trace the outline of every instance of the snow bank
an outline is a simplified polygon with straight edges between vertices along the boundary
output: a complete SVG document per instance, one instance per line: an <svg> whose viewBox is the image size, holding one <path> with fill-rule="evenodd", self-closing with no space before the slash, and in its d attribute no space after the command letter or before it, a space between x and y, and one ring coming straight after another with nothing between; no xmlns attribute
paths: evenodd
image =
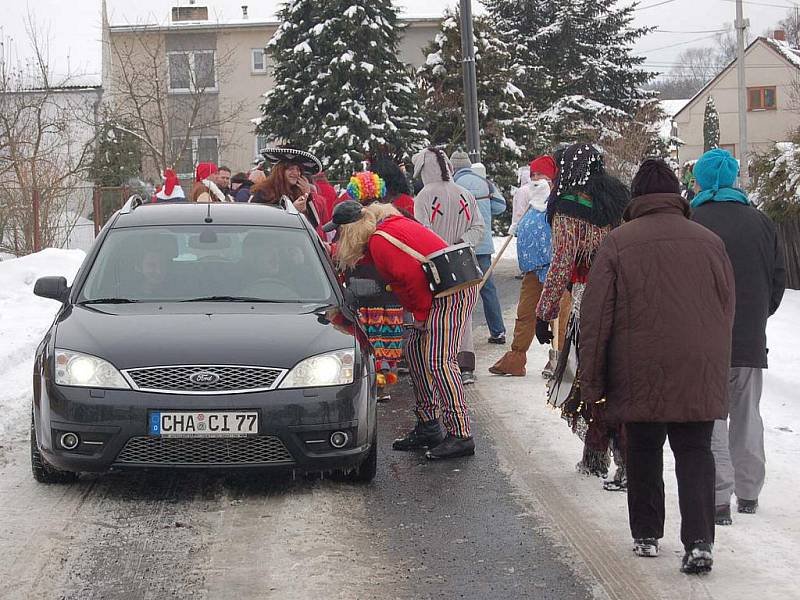
<svg viewBox="0 0 800 600"><path fill-rule="evenodd" d="M43 276L64 276L71 282L85 256L82 250L48 249L25 257L0 262L0 379L3 383L0 393L0 438L22 435L29 414L31 394L31 374L34 352L44 333L49 326L59 305L56 301L40 298L33 295L33 289L36 279Z"/></svg>

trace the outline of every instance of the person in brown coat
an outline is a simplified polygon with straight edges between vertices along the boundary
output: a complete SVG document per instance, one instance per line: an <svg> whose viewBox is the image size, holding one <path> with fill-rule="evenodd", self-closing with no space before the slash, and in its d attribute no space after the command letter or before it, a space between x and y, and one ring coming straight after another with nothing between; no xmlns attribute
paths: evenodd
<svg viewBox="0 0 800 600"><path fill-rule="evenodd" d="M681 520L681 537L685 550L681 571L695 573L711 570L714 537L715 467L710 445L714 421L727 415L727 387L735 297L733 271L720 237L689 220L690 208L679 192L679 181L663 160L645 160L632 182L633 199L625 213L626 223L610 233L601 246L592 265L581 308L581 340L579 355L582 372L582 399L594 404L602 421L624 423L627 442L628 496L629 518L635 553L641 556L656 556L664 524L663 443L668 435L675 459Z"/></svg>

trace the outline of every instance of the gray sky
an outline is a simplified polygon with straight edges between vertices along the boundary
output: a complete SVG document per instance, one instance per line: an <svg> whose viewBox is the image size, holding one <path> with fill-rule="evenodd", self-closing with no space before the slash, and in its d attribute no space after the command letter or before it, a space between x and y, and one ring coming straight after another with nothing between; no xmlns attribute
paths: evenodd
<svg viewBox="0 0 800 600"><path fill-rule="evenodd" d="M55 71L64 72L68 68L86 73L98 73L100 61L100 0L0 0L3 17L0 26L5 47L5 57L17 57L25 52L25 23L28 12L33 15L39 28L47 32L50 40L50 58ZM636 51L646 56L648 67L662 72L668 70L682 50L691 46L710 44L714 34L710 32L732 22L735 16L735 0L641 0L636 13L636 24L656 26L665 31L648 35L637 44ZM111 22L128 23L147 21L166 22L170 8L176 0L108 0ZM745 16L751 20L751 33L761 35L800 2L789 0L744 0ZM241 17L241 4L249 4L250 19L271 18L280 0L198 0L197 4L209 6L212 17L228 20ZM403 6L407 14L417 16L439 15L446 7L455 5L458 0L399 0L397 4ZM184 5L188 0L177 0ZM473 3L479 11L478 2Z"/></svg>

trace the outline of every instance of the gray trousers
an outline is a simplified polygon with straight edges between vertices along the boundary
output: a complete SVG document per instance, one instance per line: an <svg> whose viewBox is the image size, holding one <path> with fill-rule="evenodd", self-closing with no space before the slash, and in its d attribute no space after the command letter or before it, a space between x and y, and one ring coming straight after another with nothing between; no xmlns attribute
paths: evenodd
<svg viewBox="0 0 800 600"><path fill-rule="evenodd" d="M729 420L716 420L714 426L711 446L716 466L716 505L728 505L734 492L739 499L757 500L764 483L765 471L764 430L759 408L762 391L763 373L761 368L735 367L730 369L728 390L729 400Z"/></svg>

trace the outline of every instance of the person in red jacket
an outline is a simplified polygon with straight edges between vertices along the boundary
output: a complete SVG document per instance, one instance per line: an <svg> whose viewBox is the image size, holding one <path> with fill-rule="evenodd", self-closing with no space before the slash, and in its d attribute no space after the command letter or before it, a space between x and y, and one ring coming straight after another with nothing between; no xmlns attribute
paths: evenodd
<svg viewBox="0 0 800 600"><path fill-rule="evenodd" d="M388 236L424 256L446 248L446 242L418 222L403 216L391 205L375 203L367 207L348 201L340 204L335 208L331 222L324 228L339 231L336 258L341 270L352 268L367 256L406 310L414 316L405 351L415 392L417 424L408 434L392 443L395 450L411 450L427 448L426 457L430 459L447 459L474 454L475 445L471 434L470 421L457 362L457 355L468 319L476 302L477 288L469 288L445 297L435 298L419 261L384 237Z"/></svg>

